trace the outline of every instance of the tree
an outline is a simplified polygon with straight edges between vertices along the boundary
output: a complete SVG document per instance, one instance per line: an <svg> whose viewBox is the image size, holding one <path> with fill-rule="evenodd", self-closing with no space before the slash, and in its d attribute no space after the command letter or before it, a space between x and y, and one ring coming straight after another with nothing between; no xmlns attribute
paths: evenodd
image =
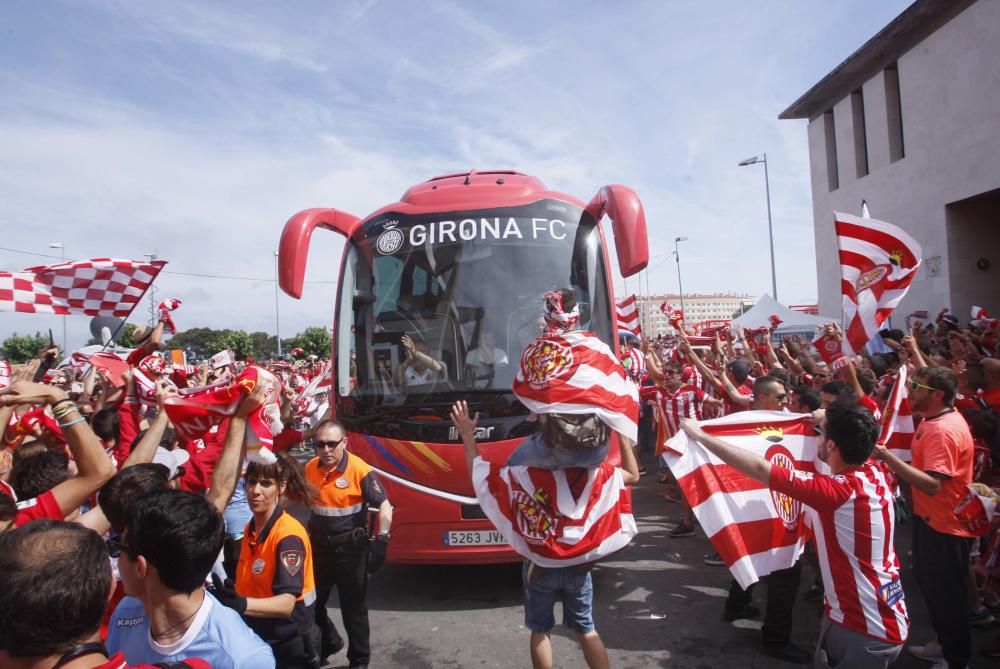
<svg viewBox="0 0 1000 669"><path fill-rule="evenodd" d="M315 355L321 358L327 358L331 355L332 339L329 328L317 326L307 328L290 339L284 341L283 345L288 347L287 350L294 348L301 348L305 351L306 355Z"/></svg>
<svg viewBox="0 0 1000 669"><path fill-rule="evenodd" d="M166 342L165 347L169 349L177 349L188 350L198 358L204 358L214 354L226 347L220 344L222 339L228 331L222 331L204 327L200 328L192 328L175 334Z"/></svg>
<svg viewBox="0 0 1000 669"><path fill-rule="evenodd" d="M277 357L277 337L264 332L257 331L250 334L254 356L264 359Z"/></svg>
<svg viewBox="0 0 1000 669"><path fill-rule="evenodd" d="M30 361L42 350L51 347L49 336L36 331L35 335L28 335L20 336L15 332L0 344L0 355L10 363L20 364Z"/></svg>
<svg viewBox="0 0 1000 669"><path fill-rule="evenodd" d="M250 335L241 330L227 330L218 342L220 349L232 349L237 360L243 360L254 355L253 342Z"/></svg>

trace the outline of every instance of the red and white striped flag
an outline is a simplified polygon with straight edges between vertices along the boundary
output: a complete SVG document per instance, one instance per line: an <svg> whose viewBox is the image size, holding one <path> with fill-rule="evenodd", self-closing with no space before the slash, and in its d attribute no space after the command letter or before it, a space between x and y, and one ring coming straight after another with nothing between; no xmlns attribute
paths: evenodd
<svg viewBox="0 0 1000 669"><path fill-rule="evenodd" d="M619 332L626 331L636 335L641 333L640 317L637 302L636 295L632 295L616 303L617 324Z"/></svg>
<svg viewBox="0 0 1000 669"><path fill-rule="evenodd" d="M894 384L882 415L880 435L877 442L894 451L895 455L905 462L912 461L911 444L915 430L912 410L908 396L909 392L906 366L902 365L898 370Z"/></svg>
<svg viewBox="0 0 1000 669"><path fill-rule="evenodd" d="M69 261L52 265L31 267L19 272L0 271L0 311L73 315L127 317L167 262L159 260L149 262L103 258Z"/></svg>
<svg viewBox="0 0 1000 669"><path fill-rule="evenodd" d="M861 218L835 211L835 227L838 240L844 315L847 323L844 340L845 353L850 355L864 347L877 333L907 292L921 262L922 251L920 245L907 233L896 225L873 219Z"/></svg>
<svg viewBox="0 0 1000 669"><path fill-rule="evenodd" d="M557 413L576 415L595 414L607 425L634 442L637 437L638 407L638 393L636 385L628 380L624 367L605 343L591 333L580 331L569 331L562 334L539 337L525 348L512 389L517 398L531 411L538 414Z"/></svg>
<svg viewBox="0 0 1000 669"><path fill-rule="evenodd" d="M603 558L626 546L638 532L632 513L630 493L624 483L620 469L606 461L601 465L587 470L587 479L580 494L574 499L565 470L546 470L522 466L505 466L478 458L474 462L472 477L477 498L483 511L517 553L543 567L555 568L582 564Z"/></svg>
<svg viewBox="0 0 1000 669"><path fill-rule="evenodd" d="M738 582L744 589L764 575L792 566L798 560L810 532L805 528L801 503L746 476L722 461L681 431L668 441L663 459L672 471L702 527ZM814 472L817 449L814 427L804 415L758 410L738 413L699 423L707 433L760 456L779 466L799 471Z"/></svg>

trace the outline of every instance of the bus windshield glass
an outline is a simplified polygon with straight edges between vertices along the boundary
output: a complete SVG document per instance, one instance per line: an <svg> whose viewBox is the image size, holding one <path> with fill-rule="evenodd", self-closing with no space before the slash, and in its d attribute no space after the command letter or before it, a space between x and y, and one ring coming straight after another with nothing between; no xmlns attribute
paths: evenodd
<svg viewBox="0 0 1000 669"><path fill-rule="evenodd" d="M525 206L415 215L387 212L372 218L350 242L341 290L337 337L337 393L356 407L397 406L435 401L433 395L467 395L470 400L509 393L524 347L540 334L543 294L556 288L572 288L578 297L581 315L580 327L611 343L612 315L600 232L592 218L577 206L557 200L544 200Z"/></svg>

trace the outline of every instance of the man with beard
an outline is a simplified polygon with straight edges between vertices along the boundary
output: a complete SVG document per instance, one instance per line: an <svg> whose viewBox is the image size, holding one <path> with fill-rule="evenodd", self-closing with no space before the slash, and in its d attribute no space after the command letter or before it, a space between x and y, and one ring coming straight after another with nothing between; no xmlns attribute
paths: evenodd
<svg viewBox="0 0 1000 669"><path fill-rule="evenodd" d="M958 378L949 368L922 367L911 378L909 397L913 413L923 417L912 440L912 463L903 462L889 450L880 448L878 454L912 490L914 513L913 545L914 570L923 591L938 640L922 646L909 646L912 655L955 669L966 666L971 653L970 615L967 599L967 576L972 535L958 520L954 511L972 479L974 452L973 438L966 422L953 406Z"/></svg>

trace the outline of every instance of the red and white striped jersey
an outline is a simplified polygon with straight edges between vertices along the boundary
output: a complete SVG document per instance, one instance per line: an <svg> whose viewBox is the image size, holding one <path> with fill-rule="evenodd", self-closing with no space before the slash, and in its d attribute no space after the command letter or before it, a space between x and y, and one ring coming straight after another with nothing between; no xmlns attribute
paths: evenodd
<svg viewBox="0 0 1000 669"><path fill-rule="evenodd" d="M634 382L639 383L645 373L645 362L642 353L637 349L630 347L622 352L621 361L626 370L628 378Z"/></svg>
<svg viewBox="0 0 1000 669"><path fill-rule="evenodd" d="M665 438L670 438L678 431L681 419L688 418L703 419L702 410L707 394L701 389L691 385L682 385L673 393L660 386L649 386L640 388L640 397L645 400L653 400L657 408L658 419L664 423L665 433Z"/></svg>
<svg viewBox="0 0 1000 669"><path fill-rule="evenodd" d="M803 502L806 507L806 518L813 531L825 590L825 612L831 620L851 630L894 644L904 643L908 635L909 623L899 571L899 562L894 550L894 532L895 514L891 488L881 469L870 460L857 468L832 476L771 466L770 488Z"/></svg>

